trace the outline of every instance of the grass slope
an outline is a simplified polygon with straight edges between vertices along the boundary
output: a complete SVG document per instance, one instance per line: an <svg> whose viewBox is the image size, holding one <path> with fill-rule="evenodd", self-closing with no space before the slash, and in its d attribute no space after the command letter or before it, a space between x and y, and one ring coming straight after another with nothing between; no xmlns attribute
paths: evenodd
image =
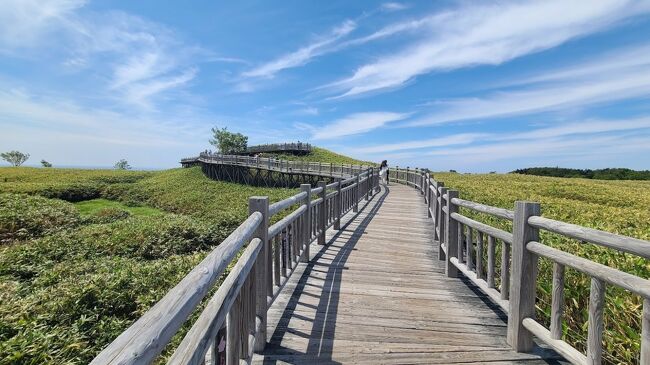
<svg viewBox="0 0 650 365"><path fill-rule="evenodd" d="M268 194L273 202L294 194L296 190L259 188L209 180L198 168L178 169L156 172L135 172L102 170L40 169L22 168L0 168L0 247L0 364L87 363L103 348L155 303L205 256L209 250L220 243L247 215L248 196Z"/></svg>
<svg viewBox="0 0 650 365"><path fill-rule="evenodd" d="M339 164L371 165L376 165L377 163L355 159L344 155L339 154L323 148L313 147L312 152L303 156L297 156L290 154L261 154L265 157L271 156L277 158L289 160L294 160L314 162L321 162Z"/></svg>
<svg viewBox="0 0 650 365"><path fill-rule="evenodd" d="M541 177L515 174L479 174L433 173L436 180L445 182L445 186L459 190L461 198L513 210L515 200L526 200L540 202L545 217L646 240L650 240L650 181L610 181L570 178ZM608 285L607 292L605 323L605 358L609 364L634 364L639 362L642 298ZM590 282L589 277L567 268L565 290L564 337L566 341L583 350L586 343L587 328L586 324ZM542 242L554 247L644 278L650 278L650 264L647 260L590 244L586 244L542 231ZM541 258L538 280L538 316L549 326L552 280L552 262ZM463 209L463 214L509 231L512 224Z"/></svg>

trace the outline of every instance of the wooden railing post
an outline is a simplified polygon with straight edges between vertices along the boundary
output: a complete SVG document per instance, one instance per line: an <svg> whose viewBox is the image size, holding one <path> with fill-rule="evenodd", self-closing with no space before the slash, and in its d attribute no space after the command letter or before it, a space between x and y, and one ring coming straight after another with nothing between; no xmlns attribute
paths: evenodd
<svg viewBox="0 0 650 365"><path fill-rule="evenodd" d="M318 242L319 245L325 245L326 223L326 200L325 202L327 192L326 183L327 182L321 181L318 182L318 187L322 187L322 191L319 194L319 198L322 199L319 207L318 222L319 231Z"/></svg>
<svg viewBox="0 0 650 365"><path fill-rule="evenodd" d="M364 187L366 190L365 199L367 202L370 198L371 190L372 172L372 168L373 167L369 168L368 173L366 177L366 184L365 182Z"/></svg>
<svg viewBox="0 0 650 365"><path fill-rule="evenodd" d="M405 175L406 179L405 177L406 182L406 186L409 186L410 180L410 167L408 166L407 165Z"/></svg>
<svg viewBox="0 0 650 365"><path fill-rule="evenodd" d="M445 206L442 196L449 190L444 187L443 183L439 182L438 184L439 188L436 188L435 193L433 193L432 198L434 201L434 231L434 239L438 239L440 245L446 242L446 231L447 227L446 216L442 206ZM439 253L439 260L445 260L445 256L444 252L440 248ZM438 202L438 197L440 197L440 202Z"/></svg>
<svg viewBox="0 0 650 365"><path fill-rule="evenodd" d="M427 218L431 218L435 217L435 213L432 213L435 208L433 201L437 197L431 189L432 185L431 180L432 180L431 176L427 170L426 176L427 174L426 187L425 200L427 203ZM434 218L434 228L438 225ZM436 240L436 233L434 229L434 238Z"/></svg>
<svg viewBox="0 0 650 365"><path fill-rule="evenodd" d="M359 193L360 185L360 180L359 173L358 175L357 173L355 182L356 186L353 188L354 204L353 212L358 212L358 205L360 197Z"/></svg>
<svg viewBox="0 0 650 365"><path fill-rule="evenodd" d="M420 186L419 191L420 189L420 194L424 196L425 201L426 201L426 197L424 188L425 186L425 180L426 180L424 171L420 171L420 175L419 178L420 182L419 184Z"/></svg>
<svg viewBox="0 0 650 365"><path fill-rule="evenodd" d="M334 210L335 218L334 222L333 227L336 230L340 230L340 223L342 212L343 198L341 190L342 186L342 179L336 179L338 180L337 187L337 195L334 200Z"/></svg>
<svg viewBox="0 0 650 365"><path fill-rule="evenodd" d="M641 345L640 364L650 364L650 299L646 298L643 300L642 319L642 324Z"/></svg>
<svg viewBox="0 0 650 365"><path fill-rule="evenodd" d="M444 235L445 235L446 253L445 262L446 260L445 270L447 277L458 277L458 271L455 265L451 262L451 258L454 257L460 259L457 254L459 242L458 241L458 222L452 218L451 215L458 212L458 206L452 202L452 199L457 198L459 194L457 190L448 190L444 187L441 194L447 193L447 198L446 205L447 209L446 220L446 229Z"/></svg>
<svg viewBox="0 0 650 365"><path fill-rule="evenodd" d="M310 243L311 221L311 184L301 184L301 191L306 193L306 197L304 201L306 208L302 222L303 225L302 230L302 242L304 242L305 246L303 255L301 257L301 262L308 262L310 259Z"/></svg>
<svg viewBox="0 0 650 365"><path fill-rule="evenodd" d="M255 313L261 322L260 329L256 333L256 338L254 351L259 351L263 350L266 344L267 334L267 296L272 296L273 292L272 279L272 257L268 239L269 217L269 201L268 197L261 197L258 196L249 198L249 213L260 212L263 217L262 221L251 238L259 238L263 244L255 264L255 276L253 279L255 283L256 291L255 295L256 299Z"/></svg>
<svg viewBox="0 0 650 365"><path fill-rule="evenodd" d="M513 224L512 269L510 284L509 315L508 320L507 343L520 353L532 350L533 346L533 336L523 325L522 321L526 318L535 319L535 306L537 269L538 257L527 250L526 245L531 241L539 241L539 230L528 224L528 217L540 215L540 204L526 201L516 201Z"/></svg>

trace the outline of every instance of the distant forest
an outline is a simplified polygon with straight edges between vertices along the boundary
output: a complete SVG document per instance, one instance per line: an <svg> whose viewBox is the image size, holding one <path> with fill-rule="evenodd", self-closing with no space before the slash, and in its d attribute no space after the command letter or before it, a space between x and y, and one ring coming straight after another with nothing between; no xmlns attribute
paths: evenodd
<svg viewBox="0 0 650 365"><path fill-rule="evenodd" d="M650 180L650 170L638 171L625 168L615 168L597 169L593 170L589 169L576 169L553 167L535 167L533 168L518 169L510 173L513 173L531 175L557 177L576 178L598 179L605 180Z"/></svg>

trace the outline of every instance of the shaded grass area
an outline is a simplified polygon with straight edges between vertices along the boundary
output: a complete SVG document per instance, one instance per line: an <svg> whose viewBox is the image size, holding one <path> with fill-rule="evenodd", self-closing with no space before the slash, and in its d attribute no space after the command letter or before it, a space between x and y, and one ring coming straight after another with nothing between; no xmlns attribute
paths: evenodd
<svg viewBox="0 0 650 365"><path fill-rule="evenodd" d="M543 177L514 174L479 174L433 173L434 179L445 182L445 186L459 190L461 198L513 210L515 200L524 200L540 202L544 217L650 241L650 181L608 181L572 178ZM608 364L639 364L642 299L638 296L612 286L607 286L604 357ZM565 340L584 352L586 344L590 278L574 270L567 268L565 282L565 306L563 335ZM542 231L541 238L543 243L556 248L644 278L650 278L650 264L648 260L595 245L584 243L547 232ZM552 261L540 258L537 310L538 318L548 326L550 322L550 309L552 286ZM462 208L462 214L511 232L511 223ZM497 269L500 270L500 254L497 254Z"/></svg>
<svg viewBox="0 0 650 365"><path fill-rule="evenodd" d="M0 227L12 227L14 233L0 243L0 364L86 364L103 348L154 304L233 230L248 215L247 202L250 195L268 195L274 201L295 194L292 189L264 189L213 181L205 177L198 168L178 169L156 172L139 172L99 170L14 168L0 168ZM175 337L176 344L181 339L182 333Z"/></svg>
<svg viewBox="0 0 650 365"><path fill-rule="evenodd" d="M92 216L107 210L108 209L119 210L128 212L131 216L155 216L164 214L161 210L147 206L129 206L118 201L109 200L102 198L74 203L81 216Z"/></svg>

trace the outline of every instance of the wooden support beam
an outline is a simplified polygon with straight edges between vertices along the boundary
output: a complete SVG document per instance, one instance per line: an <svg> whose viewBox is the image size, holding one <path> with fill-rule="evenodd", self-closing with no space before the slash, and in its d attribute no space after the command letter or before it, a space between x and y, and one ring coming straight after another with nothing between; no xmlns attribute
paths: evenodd
<svg viewBox="0 0 650 365"><path fill-rule="evenodd" d="M528 222L528 217L541 215L540 203L517 201L515 205L515 213L513 223L512 268L510 287L509 314L508 321L507 341L517 352L526 352L532 350L534 344L532 334L524 327L522 322L526 318L535 319L535 308L537 268L538 260L537 256L526 249L527 242L539 240L539 232L537 228L531 226Z"/></svg>

